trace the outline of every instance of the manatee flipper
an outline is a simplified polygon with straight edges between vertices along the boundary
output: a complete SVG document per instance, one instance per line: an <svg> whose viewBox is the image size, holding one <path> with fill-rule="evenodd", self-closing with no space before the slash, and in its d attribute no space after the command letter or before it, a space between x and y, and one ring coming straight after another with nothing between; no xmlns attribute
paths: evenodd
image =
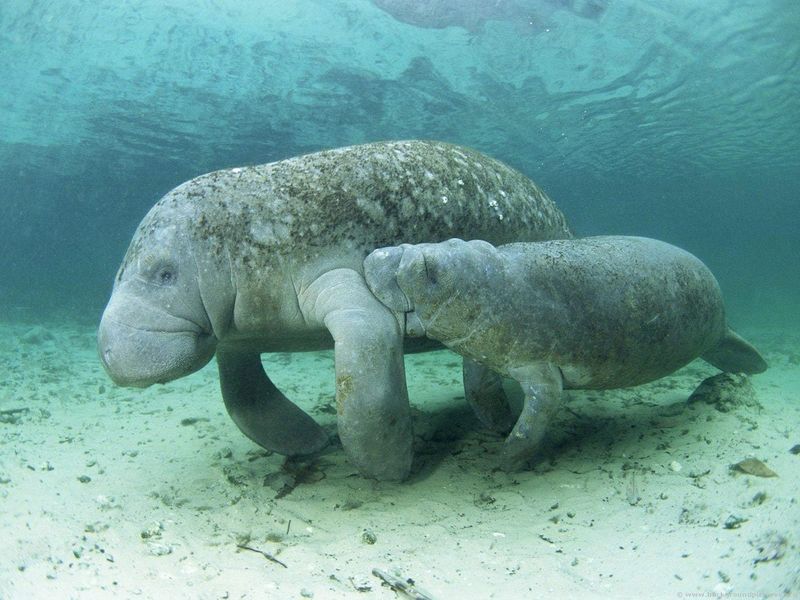
<svg viewBox="0 0 800 600"><path fill-rule="evenodd" d="M767 363L756 349L748 342L728 327L726 332L716 346L702 354L702 359L724 372L755 374L763 372L767 369Z"/></svg>
<svg viewBox="0 0 800 600"><path fill-rule="evenodd" d="M494 431L501 433L508 433L514 424L514 418L502 383L502 379L500 375L477 362L465 357L463 361L463 380L466 399L477 417L484 426Z"/></svg>
<svg viewBox="0 0 800 600"><path fill-rule="evenodd" d="M538 364L530 368L510 370L510 374L520 383L525 394L522 411L512 431L505 441L502 452L502 468L507 471L513 471L522 468L535 454L543 438L551 419L559 408L563 387L563 381L560 370L556 366L549 364Z"/></svg>
<svg viewBox="0 0 800 600"><path fill-rule="evenodd" d="M267 376L262 365L259 353L218 351L217 358L222 393L227 411L240 430L250 439L266 449L288 456L310 454L322 449L328 442L328 437L324 430L308 415L283 395Z"/></svg>
<svg viewBox="0 0 800 600"><path fill-rule="evenodd" d="M325 273L312 282L299 296L301 312L309 323L323 324L333 337L336 384L336 398L339 436L346 454L364 475L381 480L401 480L407 477L411 469L413 436L403 360L403 336L394 314L370 292L362 276L352 269L336 269Z"/></svg>

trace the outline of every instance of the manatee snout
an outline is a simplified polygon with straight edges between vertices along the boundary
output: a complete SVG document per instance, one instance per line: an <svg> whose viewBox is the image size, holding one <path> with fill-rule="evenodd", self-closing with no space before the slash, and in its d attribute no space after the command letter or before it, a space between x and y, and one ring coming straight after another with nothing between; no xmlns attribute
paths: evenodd
<svg viewBox="0 0 800 600"><path fill-rule="evenodd" d="M443 301L464 283L464 278L470 278L482 270L484 262L494 249L489 243L478 240L466 241L455 238L439 243L428 243L403 246L403 256L397 268L397 284L417 310L426 305Z"/></svg>
<svg viewBox="0 0 800 600"><path fill-rule="evenodd" d="M438 284L439 274L437 263L430 254L430 244L420 244L407 247L403 254L403 258L398 266L397 277L398 285L407 296L412 304L416 303L418 298L423 297L427 289Z"/></svg>
<svg viewBox="0 0 800 600"><path fill-rule="evenodd" d="M413 304L400 287L397 279L398 271L407 249L413 246L405 245L381 248L372 252L364 261L364 275L369 288L376 297L386 306L395 313L405 313L414 309Z"/></svg>
<svg viewBox="0 0 800 600"><path fill-rule="evenodd" d="M379 300L395 312L409 312L421 309L433 302L437 302L449 293L462 275L468 275L472 272L464 266L473 267L473 263L482 261L488 250L494 250L487 242L452 239L442 243L404 244L397 246L378 249L368 256L364 263L365 277L370 288Z"/></svg>
<svg viewBox="0 0 800 600"><path fill-rule="evenodd" d="M213 356L216 348L216 338L188 320L160 311L124 296L113 296L102 317L97 336L98 352L102 363L109 376L117 385L132 387L146 387L153 384L168 382L198 370L207 364Z"/></svg>
<svg viewBox="0 0 800 600"><path fill-rule="evenodd" d="M370 289L377 298L394 313L405 334L410 337L420 337L426 335L424 326L417 313L418 303L426 304L432 288L430 276L432 272L424 249L431 244L422 244L416 245L404 244L399 246L378 249L369 255L364 263L365 278Z"/></svg>
<svg viewBox="0 0 800 600"><path fill-rule="evenodd" d="M502 285L503 262L493 245L481 240L466 241L454 238L440 243L405 244L376 250L364 262L366 281L374 295L395 313L406 335L414 337L426 335L442 341L441 335L447 336L450 330L459 326L472 312L472 296L484 287L491 289ZM446 318L440 309L449 307Z"/></svg>

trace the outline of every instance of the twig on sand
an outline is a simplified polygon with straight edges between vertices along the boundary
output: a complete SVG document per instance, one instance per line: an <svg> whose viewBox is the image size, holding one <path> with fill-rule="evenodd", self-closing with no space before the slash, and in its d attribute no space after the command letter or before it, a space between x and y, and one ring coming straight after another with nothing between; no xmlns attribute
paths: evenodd
<svg viewBox="0 0 800 600"><path fill-rule="evenodd" d="M284 563L270 554L262 550L245 545L237 544L237 548L247 550L258 553L264 556L268 560L275 563L280 565L285 568L289 567Z"/></svg>
<svg viewBox="0 0 800 600"><path fill-rule="evenodd" d="M403 594L413 600L435 600L431 595L421 589L416 587L416 583L413 579L395 575L378 568L373 568L372 574L382 580L394 590Z"/></svg>

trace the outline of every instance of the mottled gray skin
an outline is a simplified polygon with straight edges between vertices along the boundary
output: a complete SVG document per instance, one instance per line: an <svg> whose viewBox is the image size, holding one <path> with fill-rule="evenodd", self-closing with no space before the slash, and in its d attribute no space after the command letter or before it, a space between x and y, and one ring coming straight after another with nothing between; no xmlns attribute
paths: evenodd
<svg viewBox="0 0 800 600"><path fill-rule="evenodd" d="M372 295L363 279L363 258L376 247L403 242L441 241L453 236L487 239L496 242L570 237L563 215L530 180L505 165L466 148L435 142L408 141L368 144L312 154L265 165L215 171L186 182L165 195L145 217L134 236L119 272L99 329L98 348L107 372L120 385L142 386L170 381L200 369L216 353L225 407L243 432L263 447L287 455L311 453L328 443L324 431L275 387L263 371L261 352L317 350L334 347L339 435L349 457L365 475L381 479L402 479L410 472L412 437L403 363L403 334L391 312ZM479 369L472 369L479 383L493 379Z"/></svg>
<svg viewBox="0 0 800 600"><path fill-rule="evenodd" d="M767 367L758 352L727 326L721 293L715 278L699 259L676 247L652 239L612 236L504 245L497 248L484 241L451 240L435 244L404 245L376 250L365 260L365 277L373 293L393 311L408 335L423 335L441 342L458 353L520 383L525 394L523 409L504 445L504 467L517 468L533 456L553 413L557 410L562 388L607 389L637 385L668 375L699 356L724 371L759 373ZM496 397L487 402L486 397L472 398L478 416L488 425L501 429L513 422L509 408Z"/></svg>

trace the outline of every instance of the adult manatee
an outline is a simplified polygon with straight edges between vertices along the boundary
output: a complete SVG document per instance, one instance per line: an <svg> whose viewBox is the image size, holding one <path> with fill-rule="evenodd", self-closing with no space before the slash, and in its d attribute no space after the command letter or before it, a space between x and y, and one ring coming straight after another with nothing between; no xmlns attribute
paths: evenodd
<svg viewBox="0 0 800 600"><path fill-rule="evenodd" d="M403 364L403 334L392 312L372 295L363 278L363 259L375 248L392 244L441 241L454 236L485 239L496 243L570 237L563 214L532 181L510 167L467 148L437 142L403 141L361 145L311 154L264 165L221 170L192 179L166 194L149 212L138 227L119 271L98 331L99 354L108 373L119 385L140 386L167 382L199 370L216 352L223 398L229 414L246 435L265 448L287 455L313 453L328 442L324 431L275 387L263 370L259 353L316 350L334 347L339 437L350 459L366 476L397 481L409 473L412 454L412 431Z"/></svg>

